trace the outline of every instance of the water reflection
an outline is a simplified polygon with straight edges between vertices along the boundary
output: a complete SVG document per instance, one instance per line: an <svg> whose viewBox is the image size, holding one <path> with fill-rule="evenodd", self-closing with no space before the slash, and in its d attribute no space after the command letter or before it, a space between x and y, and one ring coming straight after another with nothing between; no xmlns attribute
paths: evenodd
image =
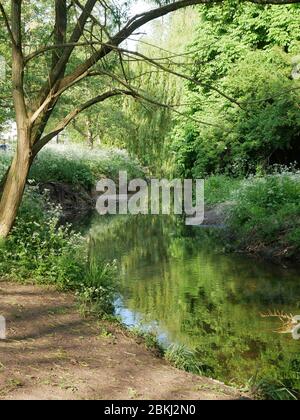
<svg viewBox="0 0 300 420"><path fill-rule="evenodd" d="M173 342L183 344L196 351L202 366L202 371L211 376L228 382L243 383L256 375L260 377L281 379L300 389L300 361L299 342L292 340L290 335L280 335L273 331L279 326L276 320L262 318L260 314L274 309L296 314L299 312L300 292L300 284L298 272L263 263L241 256L228 256L216 247L215 232L196 228L188 228L178 219L139 216L139 217L103 219L99 217L94 220L90 233L92 246L91 251L96 257L109 260L115 259L119 262L121 271L121 297L117 305L119 314L128 325L140 324L157 332L162 341L166 343Z"/></svg>

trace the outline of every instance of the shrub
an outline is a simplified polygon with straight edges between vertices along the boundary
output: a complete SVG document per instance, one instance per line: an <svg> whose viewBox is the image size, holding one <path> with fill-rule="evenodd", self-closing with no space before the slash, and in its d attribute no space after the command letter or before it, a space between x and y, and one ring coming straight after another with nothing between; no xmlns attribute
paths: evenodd
<svg viewBox="0 0 300 420"><path fill-rule="evenodd" d="M74 281L81 275L83 275L84 262L80 263L76 257L82 252L83 245L81 239L78 235L71 231L69 227L57 226L58 220L60 213L59 209L52 206L49 201L39 194L34 187L30 187L26 191L21 209L14 228L10 236L1 245L0 275L3 276L13 277L20 280L33 280L38 283L47 283L55 284L65 289L69 283Z"/></svg>
<svg viewBox="0 0 300 420"><path fill-rule="evenodd" d="M143 177L144 173L138 162L130 158L125 151L117 149L102 150L98 149L93 151L79 146L75 147L67 146L51 146L42 151L38 156L31 169L30 178L38 182L45 183L51 181L57 181L69 183L74 185L79 184L88 189L92 188L100 178L107 177L117 180L120 170L127 171L129 178Z"/></svg>
<svg viewBox="0 0 300 420"><path fill-rule="evenodd" d="M255 244L266 246L273 245L287 248L290 255L300 249L300 203L299 199L300 195L300 174L288 173L270 175L263 177L254 177L246 181L236 193L234 199L235 203L230 213L229 222L230 227L235 233L240 243L244 243L248 245Z"/></svg>

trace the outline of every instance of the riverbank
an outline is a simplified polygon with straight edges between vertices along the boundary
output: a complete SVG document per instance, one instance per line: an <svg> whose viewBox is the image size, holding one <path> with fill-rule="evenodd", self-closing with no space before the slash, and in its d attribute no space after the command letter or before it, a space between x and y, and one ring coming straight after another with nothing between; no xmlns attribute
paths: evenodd
<svg viewBox="0 0 300 420"><path fill-rule="evenodd" d="M223 226L219 236L222 241L227 252L233 252L249 254L253 256L269 260L276 263L300 263L300 206L299 202L300 192L300 173L296 171L286 171L268 174L261 176L254 176L243 179L234 179L224 176L212 176L206 180L205 201L207 207L204 224L210 226Z"/></svg>
<svg viewBox="0 0 300 420"><path fill-rule="evenodd" d="M189 399L206 400L236 400L244 397L241 393L216 381L184 372L174 368L146 348L143 340L133 335L116 323L97 319L92 317L85 318L80 315L74 296L70 293L60 293L53 287L25 285L1 281L0 286L0 301L1 313L7 318L7 341L0 341L0 399L8 400L55 399L61 400L68 399L76 400L93 399L140 399L185 400Z"/></svg>
<svg viewBox="0 0 300 420"><path fill-rule="evenodd" d="M300 260L300 173L294 170L283 170L279 172L245 178L233 178L222 175L211 176L205 180L205 218L202 227L216 227L221 228L219 237L224 245L224 251L231 253L245 253L257 258L268 260L281 264L298 264ZM57 181L40 184L40 188L49 190L51 200L60 205L67 220L73 220L94 209L97 195L93 189L87 189L84 184L80 185Z"/></svg>
<svg viewBox="0 0 300 420"><path fill-rule="evenodd" d="M208 206L205 211L205 216L203 224L198 227L210 228L215 229L215 237L217 241L224 245L224 251L229 254L243 254L252 258L270 262L274 264L292 267L300 265L300 250L296 249L291 251L291 247L280 243L276 237L272 242L267 244L262 241L252 242L250 237L241 244L238 234L231 229L226 222L233 203L225 202L212 206Z"/></svg>

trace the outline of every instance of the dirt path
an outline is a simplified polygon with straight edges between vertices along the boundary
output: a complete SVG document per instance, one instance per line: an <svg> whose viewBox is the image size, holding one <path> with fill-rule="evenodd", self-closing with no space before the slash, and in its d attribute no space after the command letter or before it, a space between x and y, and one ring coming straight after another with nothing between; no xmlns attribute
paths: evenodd
<svg viewBox="0 0 300 420"><path fill-rule="evenodd" d="M241 394L212 380L195 376L173 368L146 349L142 341L133 337L115 324L84 319L79 315L72 295L59 293L53 289L33 286L25 286L12 283L0 282L0 315L6 316L8 337L6 341L0 340L0 399L180 399L239 399Z"/></svg>

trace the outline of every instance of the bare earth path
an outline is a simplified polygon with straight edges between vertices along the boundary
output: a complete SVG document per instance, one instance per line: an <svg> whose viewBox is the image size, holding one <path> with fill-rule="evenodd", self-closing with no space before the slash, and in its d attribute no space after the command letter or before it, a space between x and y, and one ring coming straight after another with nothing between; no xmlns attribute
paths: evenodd
<svg viewBox="0 0 300 420"><path fill-rule="evenodd" d="M240 399L239 393L217 382L205 378L201 378L175 369L146 349L142 341L133 337L117 325L91 319L83 319L78 312L72 295L59 293L51 288L13 284L0 281L0 314L7 318L8 336L6 341L0 340L0 399L174 399Z"/></svg>

